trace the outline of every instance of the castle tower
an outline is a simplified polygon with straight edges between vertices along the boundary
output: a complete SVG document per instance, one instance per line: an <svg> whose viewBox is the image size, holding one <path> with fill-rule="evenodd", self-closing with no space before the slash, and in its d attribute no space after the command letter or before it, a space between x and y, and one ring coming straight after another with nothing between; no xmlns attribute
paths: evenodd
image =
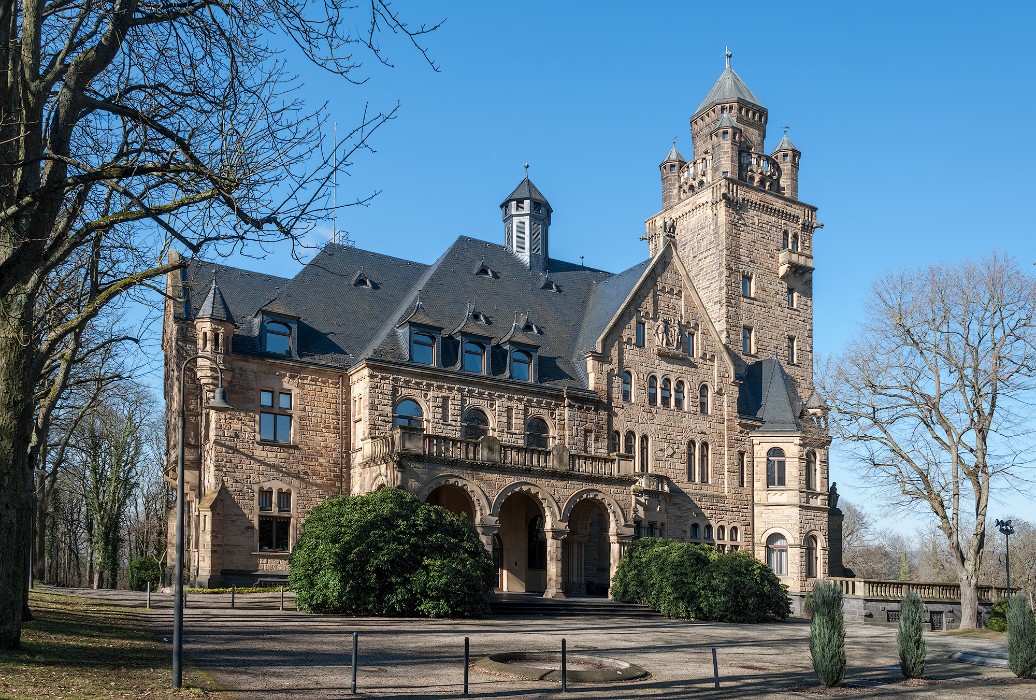
<svg viewBox="0 0 1036 700"><path fill-rule="evenodd" d="M528 165L526 165L526 176L500 206L505 227L505 246L525 263L530 269L544 271L549 259L548 234L552 210L546 199L528 177Z"/></svg>
<svg viewBox="0 0 1036 700"><path fill-rule="evenodd" d="M771 156L777 163L781 171L781 192L786 196L794 199L798 199L798 179L799 163L801 154L791 141L786 131Z"/></svg>
<svg viewBox="0 0 1036 700"><path fill-rule="evenodd" d="M674 140L672 147L660 166L660 173L662 184L663 208L668 208L678 201L680 180L682 172L687 163L677 148Z"/></svg>

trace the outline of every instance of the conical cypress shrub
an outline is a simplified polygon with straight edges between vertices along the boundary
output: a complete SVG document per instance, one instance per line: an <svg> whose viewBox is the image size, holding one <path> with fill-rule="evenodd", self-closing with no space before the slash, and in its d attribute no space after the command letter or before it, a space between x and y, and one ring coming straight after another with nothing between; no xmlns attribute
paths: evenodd
<svg viewBox="0 0 1036 700"><path fill-rule="evenodd" d="M812 618L810 629L810 652L815 672L823 685L830 687L839 685L844 677L846 665L846 657L844 641L844 616L842 608L842 597L840 589L831 583L819 582L811 595Z"/></svg>
<svg viewBox="0 0 1036 700"><path fill-rule="evenodd" d="M901 615L897 637L901 670L904 677L909 678L918 678L923 675L926 662L926 645L923 634L923 603L920 597L911 590L901 603Z"/></svg>
<svg viewBox="0 0 1036 700"><path fill-rule="evenodd" d="M1036 620L1032 609L1025 595L1020 593L1011 597L1008 604L1007 619L1008 653L1008 663L1011 670L1017 676L1021 678L1030 678L1036 671Z"/></svg>

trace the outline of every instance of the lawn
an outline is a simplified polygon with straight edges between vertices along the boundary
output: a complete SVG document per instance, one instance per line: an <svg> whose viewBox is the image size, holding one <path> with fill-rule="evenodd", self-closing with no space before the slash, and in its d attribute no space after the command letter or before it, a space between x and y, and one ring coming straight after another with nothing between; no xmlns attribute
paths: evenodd
<svg viewBox="0 0 1036 700"><path fill-rule="evenodd" d="M203 689L203 679L186 669L183 690L178 692L170 688L171 644L163 643L157 631L149 625L143 610L112 605L89 598L50 591L31 592L30 603L35 619L25 625L22 635L22 649L14 651L0 651L0 700L115 698L228 698L225 694Z"/></svg>

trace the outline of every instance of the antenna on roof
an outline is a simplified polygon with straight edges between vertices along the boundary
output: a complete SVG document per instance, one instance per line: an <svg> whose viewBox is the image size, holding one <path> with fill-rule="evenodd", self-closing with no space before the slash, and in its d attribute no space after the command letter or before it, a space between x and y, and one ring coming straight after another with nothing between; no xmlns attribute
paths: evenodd
<svg viewBox="0 0 1036 700"><path fill-rule="evenodd" d="M783 128L784 134L786 135L791 126L787 125L784 125Z"/></svg>

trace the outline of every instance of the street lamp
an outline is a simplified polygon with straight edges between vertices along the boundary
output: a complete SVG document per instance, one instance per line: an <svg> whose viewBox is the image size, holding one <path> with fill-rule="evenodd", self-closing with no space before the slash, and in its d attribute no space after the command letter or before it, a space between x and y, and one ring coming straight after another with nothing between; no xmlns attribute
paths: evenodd
<svg viewBox="0 0 1036 700"><path fill-rule="evenodd" d="M1014 534L1015 530L1012 525L1012 520L1003 521L999 519L995 521L995 525L1001 533L1005 536L1006 544L1006 569L1007 591L1008 598L1011 596L1010 575L1010 562L1009 541L1010 535Z"/></svg>
<svg viewBox="0 0 1036 700"><path fill-rule="evenodd" d="M226 401L226 391L223 385L222 371L215 357L201 352L188 358L182 363L180 375L180 403L178 421L178 438L177 471L175 557L173 648L172 683L174 688L178 689L182 688L183 587L184 551L184 497L185 485L184 466L185 396L184 377L187 364L197 359L208 359L215 365L218 375L218 386L215 390L213 400L206 406L211 410L225 412L233 407Z"/></svg>
<svg viewBox="0 0 1036 700"><path fill-rule="evenodd" d="M34 556L37 536L35 528L36 528L38 504L38 498L41 487L40 480L47 475L47 471L42 468L34 468L33 473L32 506L30 522L30 539L28 563L28 576L27 587L31 590L34 586Z"/></svg>

